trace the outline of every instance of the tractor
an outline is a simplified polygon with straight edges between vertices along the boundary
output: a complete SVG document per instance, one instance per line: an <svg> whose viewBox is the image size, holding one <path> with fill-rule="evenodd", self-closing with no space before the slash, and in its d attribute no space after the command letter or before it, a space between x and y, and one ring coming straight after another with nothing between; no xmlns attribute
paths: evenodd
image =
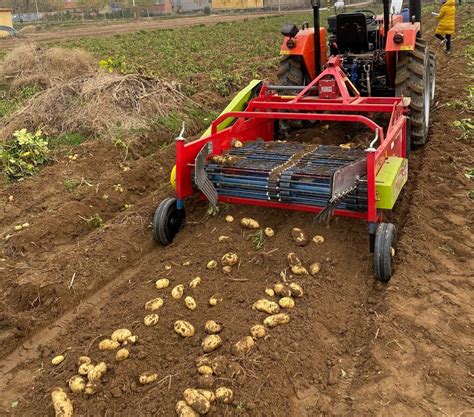
<svg viewBox="0 0 474 417"><path fill-rule="evenodd" d="M185 223L185 201L196 193L216 208L218 202L314 213L317 221L328 221L332 215L368 221L369 250L373 255L375 278L385 282L391 278L397 241L395 224L383 222L384 211L392 210L408 178L408 157L411 146L422 145L427 141L430 111L435 91L435 60L421 36L421 0L410 0L410 21L404 23L402 15L390 13L388 0L383 0L383 17L367 10L338 14L328 18L328 30L320 27L319 0L313 0L314 30L306 23L299 29L295 24L285 24L281 31L285 37L281 50L281 60L277 86L255 80L237 94L201 137L187 142L183 129L176 139L176 163L171 174L171 182L177 196L167 198L158 205L153 220L154 237L161 245L169 245ZM327 145L287 140L280 141L282 132L288 136L292 128L330 122L362 126L368 133L363 143L352 148L334 143Z"/></svg>
<svg viewBox="0 0 474 417"><path fill-rule="evenodd" d="M278 72L279 85L288 87L285 92L290 93L309 83L318 76L327 60L327 52L329 48L329 56L341 56L343 69L362 96L387 97L405 97L410 98L409 134L408 138L413 146L425 145L427 139L429 127L430 107L434 100L436 76L436 63L434 53L430 52L421 32L421 0L409 0L410 22L403 22L402 14L390 14L389 0L383 0L383 15L378 15L370 10L361 10L337 14L328 18L328 30L320 26L319 0L312 2L313 9L314 27L320 27L319 31L304 23L300 30L295 24L285 24L280 31L285 37L281 50L280 68Z"/></svg>

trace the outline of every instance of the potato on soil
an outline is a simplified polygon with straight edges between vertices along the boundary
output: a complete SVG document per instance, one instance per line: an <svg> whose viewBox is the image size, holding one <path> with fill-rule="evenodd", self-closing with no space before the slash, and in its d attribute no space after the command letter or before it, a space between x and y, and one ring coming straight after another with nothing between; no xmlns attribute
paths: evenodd
<svg viewBox="0 0 474 417"><path fill-rule="evenodd" d="M211 405L209 400L196 389L189 388L184 391L183 396L187 404L194 410L200 414L206 414L210 409Z"/></svg>
<svg viewBox="0 0 474 417"><path fill-rule="evenodd" d="M225 221L229 223L233 222L234 220L233 216L229 215L228 214L225 218Z"/></svg>
<svg viewBox="0 0 474 417"><path fill-rule="evenodd" d="M204 366L211 366L211 360L207 355L203 355L201 356L200 356L195 359L195 363L197 367Z"/></svg>
<svg viewBox="0 0 474 417"><path fill-rule="evenodd" d="M103 374L107 371L108 367L107 369L107 364L104 362L100 362L94 367L96 368Z"/></svg>
<svg viewBox="0 0 474 417"><path fill-rule="evenodd" d="M79 366L78 373L81 375L88 375L89 371L94 368L94 365L90 363L84 363Z"/></svg>
<svg viewBox="0 0 474 417"><path fill-rule="evenodd" d="M178 417L199 417L199 413L198 413L191 408L186 402L187 401L180 400L182 401L178 401L175 407L175 411L176 411Z"/></svg>
<svg viewBox="0 0 474 417"><path fill-rule="evenodd" d="M162 298L156 298L146 302L144 306L145 310L150 311L155 311L159 309L163 306L164 303Z"/></svg>
<svg viewBox="0 0 474 417"><path fill-rule="evenodd" d="M132 332L129 330L124 328L122 329L118 329L113 332L111 336L111 339L120 343L121 343L127 339L128 337L132 336Z"/></svg>
<svg viewBox="0 0 474 417"><path fill-rule="evenodd" d="M217 401L228 404L232 402L233 400L233 392L231 389L224 387L220 387L216 389L215 394Z"/></svg>
<svg viewBox="0 0 474 417"><path fill-rule="evenodd" d="M233 353L237 356L240 357L244 356L250 352L255 345L254 339L250 336L246 336L241 339L235 343L232 349Z"/></svg>
<svg viewBox="0 0 474 417"><path fill-rule="evenodd" d="M291 267L291 272L296 275L308 275L308 271L307 270L304 266L296 265Z"/></svg>
<svg viewBox="0 0 474 417"><path fill-rule="evenodd" d="M51 361L52 365L56 366L63 362L65 358L65 356L63 355L57 355L59 356L55 356Z"/></svg>
<svg viewBox="0 0 474 417"><path fill-rule="evenodd" d="M212 375L213 373L213 371L211 367L206 365L203 365L197 368L198 372L201 375Z"/></svg>
<svg viewBox="0 0 474 417"><path fill-rule="evenodd" d="M217 265L217 261L213 260L212 260L208 262L206 266L207 269L212 270L216 269Z"/></svg>
<svg viewBox="0 0 474 417"><path fill-rule="evenodd" d="M225 274L230 274L232 271L232 267L230 266L225 266L222 268L222 272Z"/></svg>
<svg viewBox="0 0 474 417"><path fill-rule="evenodd" d="M145 326L152 327L150 326L155 326L159 321L159 315L157 314L150 314L146 316L145 316L143 321L144 321Z"/></svg>
<svg viewBox="0 0 474 417"><path fill-rule="evenodd" d="M266 327L260 324L255 324L257 325L252 326L250 330L250 331L252 338L256 339L260 339L264 337L267 333Z"/></svg>
<svg viewBox="0 0 474 417"><path fill-rule="evenodd" d="M264 229L264 233L266 237L270 238L274 236L274 234L275 234L273 229L269 227L267 227Z"/></svg>
<svg viewBox="0 0 474 417"><path fill-rule="evenodd" d="M226 242L231 240L232 239L228 236L222 235L220 237L219 235L218 241L222 243L222 242Z"/></svg>
<svg viewBox="0 0 474 417"><path fill-rule="evenodd" d="M223 327L222 324L217 322L213 320L207 320L204 327L207 334L214 334L219 333L221 332Z"/></svg>
<svg viewBox="0 0 474 417"><path fill-rule="evenodd" d="M119 349L116 353L116 361L122 361L128 358L130 354L129 350L125 348L121 348L123 349Z"/></svg>
<svg viewBox="0 0 474 417"><path fill-rule="evenodd" d="M310 274L314 276L314 275L318 274L321 268L321 264L317 262L315 262L310 265L309 270Z"/></svg>
<svg viewBox="0 0 474 417"><path fill-rule="evenodd" d="M216 399L216 397L213 391L204 389L197 389L198 392L206 398L209 402L213 403Z"/></svg>
<svg viewBox="0 0 474 417"><path fill-rule="evenodd" d="M179 284L172 289L171 294L172 298L177 299L181 299L184 293L184 285L180 284Z"/></svg>
<svg viewBox="0 0 474 417"><path fill-rule="evenodd" d="M290 267L297 266L301 266L302 264L300 260L295 253L291 252L292 253L289 253L287 257L288 263L288 264Z"/></svg>
<svg viewBox="0 0 474 417"><path fill-rule="evenodd" d="M52 392L51 396L54 409L56 417L73 417L73 407L72 403L65 392L60 388L55 388Z"/></svg>
<svg viewBox="0 0 474 417"><path fill-rule="evenodd" d="M106 351L113 350L117 349L120 345L120 343L111 339L105 339L101 341L100 341L98 346L100 351Z"/></svg>
<svg viewBox="0 0 474 417"><path fill-rule="evenodd" d="M137 342L138 340L138 336L137 335L133 335L129 337L123 342L123 345L132 344L138 343Z"/></svg>
<svg viewBox="0 0 474 417"><path fill-rule="evenodd" d="M299 298L301 298L303 295L304 294L303 289L299 284L293 282L289 285L291 292L291 293L294 297Z"/></svg>
<svg viewBox="0 0 474 417"><path fill-rule="evenodd" d="M189 296L187 296L184 301L186 306L188 309L193 311L197 308L197 304L193 297Z"/></svg>
<svg viewBox="0 0 474 417"><path fill-rule="evenodd" d="M265 294L271 297L273 297L275 294L274 290L270 288L266 288L265 290Z"/></svg>
<svg viewBox="0 0 474 417"><path fill-rule="evenodd" d="M175 322L174 327L174 331L183 337L191 337L195 334L195 330L191 323L188 322L183 320L179 320Z"/></svg>
<svg viewBox="0 0 474 417"><path fill-rule="evenodd" d="M211 366L215 375L219 377L225 375L227 371L229 365L229 361L226 356L223 355L219 355L212 359Z"/></svg>
<svg viewBox="0 0 474 417"><path fill-rule="evenodd" d="M278 304L276 302L267 300L265 299L259 299L253 304L252 308L255 310L269 314L274 314L278 313L280 309Z"/></svg>
<svg viewBox="0 0 474 417"><path fill-rule="evenodd" d="M222 340L219 335L211 334L213 335L209 335L204 338L201 344L201 346L204 352L207 353L211 352L215 350L222 345Z"/></svg>
<svg viewBox="0 0 474 417"><path fill-rule="evenodd" d="M237 264L239 260L238 254L230 252L225 254L224 254L221 259L221 262L223 266L233 266Z"/></svg>
<svg viewBox="0 0 474 417"><path fill-rule="evenodd" d="M313 242L317 244L321 244L324 243L325 239L323 236L319 235L315 235L312 240L313 240Z"/></svg>
<svg viewBox="0 0 474 417"><path fill-rule="evenodd" d="M190 282L189 286L194 289L195 288L201 283L201 279L200 277L196 277Z"/></svg>
<svg viewBox="0 0 474 417"><path fill-rule="evenodd" d="M241 219L240 223L241 227L246 229L253 230L257 229L260 227L258 222L255 220L251 218L247 218L245 217Z"/></svg>
<svg viewBox="0 0 474 417"><path fill-rule="evenodd" d="M209 303L211 306L215 306L219 303L223 301L223 297L218 294L214 294L214 295L210 297L209 302Z"/></svg>
<svg viewBox="0 0 474 417"><path fill-rule="evenodd" d="M96 381L91 381L87 382L84 392L88 395L93 395L102 390L102 385L100 381L98 380L94 380Z"/></svg>
<svg viewBox="0 0 474 417"><path fill-rule="evenodd" d="M284 308L285 309L290 309L294 308L295 304L294 300L290 297L284 297L280 299L279 302L280 307Z"/></svg>
<svg viewBox="0 0 474 417"><path fill-rule="evenodd" d="M307 244L308 240L306 233L301 229L299 228L293 228L291 231L291 236L292 238L295 242L297 246L304 246Z"/></svg>
<svg viewBox="0 0 474 417"><path fill-rule="evenodd" d="M270 328L272 328L282 324L286 324L289 322L290 318L286 313L281 313L273 315L272 315L265 318L264 323L264 325Z"/></svg>
<svg viewBox="0 0 474 417"><path fill-rule="evenodd" d="M92 362L90 357L86 356L81 356L78 358L77 365L79 366L83 364L90 364Z"/></svg>
<svg viewBox="0 0 474 417"><path fill-rule="evenodd" d="M99 381L105 372L103 372L101 368L97 366L95 366L91 369L90 369L87 375L87 377L89 381Z"/></svg>
<svg viewBox="0 0 474 417"><path fill-rule="evenodd" d="M278 295L281 295L283 290L284 290L285 286L283 283L276 283L274 286L274 293Z"/></svg>
<svg viewBox="0 0 474 417"><path fill-rule="evenodd" d="M86 384L85 380L80 375L76 375L72 377L71 377L68 382L69 387L73 393L76 393L84 391Z"/></svg>
<svg viewBox="0 0 474 417"><path fill-rule="evenodd" d="M157 373L149 372L145 372L139 376L139 381L142 385L146 385L151 383L157 380L158 376L158 374Z"/></svg>
<svg viewBox="0 0 474 417"><path fill-rule="evenodd" d="M158 279L155 284L155 287L158 289L163 289L169 287L170 282L169 279L164 278L162 279Z"/></svg>
<svg viewBox="0 0 474 417"><path fill-rule="evenodd" d="M205 375L200 375L198 378L198 386L204 388L210 388L214 385L215 381L215 380L214 376L213 376L209 374Z"/></svg>

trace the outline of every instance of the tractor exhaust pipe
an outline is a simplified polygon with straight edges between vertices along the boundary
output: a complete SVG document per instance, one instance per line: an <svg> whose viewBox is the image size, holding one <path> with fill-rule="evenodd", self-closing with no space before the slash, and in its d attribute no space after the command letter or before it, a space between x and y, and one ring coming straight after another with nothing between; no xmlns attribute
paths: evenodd
<svg viewBox="0 0 474 417"><path fill-rule="evenodd" d="M388 33L390 26L390 9L389 11L390 5L390 0L383 0L383 7L384 27L384 46L385 48L386 44ZM414 0L410 0L410 2L412 1Z"/></svg>
<svg viewBox="0 0 474 417"><path fill-rule="evenodd" d="M314 42L315 64L315 76L317 77L321 72L321 59L320 36L320 0L311 0L311 4L313 9L314 31Z"/></svg>

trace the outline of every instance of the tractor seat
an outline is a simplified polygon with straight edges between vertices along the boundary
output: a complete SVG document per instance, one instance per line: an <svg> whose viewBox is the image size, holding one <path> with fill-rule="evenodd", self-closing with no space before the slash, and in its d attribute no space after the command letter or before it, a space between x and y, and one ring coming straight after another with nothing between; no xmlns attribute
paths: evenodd
<svg viewBox="0 0 474 417"><path fill-rule="evenodd" d="M344 53L350 52L355 53L363 53L368 51L369 47L367 29L367 21L364 13L344 13L336 16L336 40L339 52Z"/></svg>

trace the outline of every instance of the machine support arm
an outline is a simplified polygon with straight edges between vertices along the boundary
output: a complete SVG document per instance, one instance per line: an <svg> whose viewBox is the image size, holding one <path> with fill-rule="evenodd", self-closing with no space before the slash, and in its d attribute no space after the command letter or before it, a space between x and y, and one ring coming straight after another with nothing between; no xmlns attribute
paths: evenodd
<svg viewBox="0 0 474 417"><path fill-rule="evenodd" d="M314 44L315 66L315 76L317 77L321 72L321 65L320 30L320 0L311 0L311 4L313 9L314 31Z"/></svg>

